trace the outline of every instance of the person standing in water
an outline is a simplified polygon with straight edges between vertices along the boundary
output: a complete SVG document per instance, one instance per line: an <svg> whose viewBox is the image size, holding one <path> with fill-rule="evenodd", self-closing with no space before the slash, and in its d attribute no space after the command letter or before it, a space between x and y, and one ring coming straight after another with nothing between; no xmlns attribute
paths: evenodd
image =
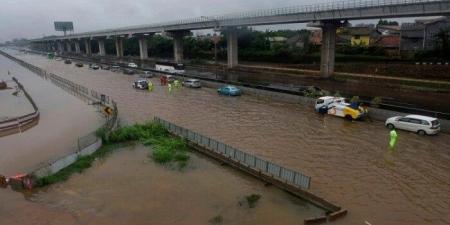
<svg viewBox="0 0 450 225"><path fill-rule="evenodd" d="M151 92L153 91L154 87L153 83L150 81L148 81L148 91Z"/></svg>
<svg viewBox="0 0 450 225"><path fill-rule="evenodd" d="M389 145L389 149L393 150L395 147L397 140L397 136L398 138L397 131L396 133L395 129L392 129L390 132L390 138Z"/></svg>

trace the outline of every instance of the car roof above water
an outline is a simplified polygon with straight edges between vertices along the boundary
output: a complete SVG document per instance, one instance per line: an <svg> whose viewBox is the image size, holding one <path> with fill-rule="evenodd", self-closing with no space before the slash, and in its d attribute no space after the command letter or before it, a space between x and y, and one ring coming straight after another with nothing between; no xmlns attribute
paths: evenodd
<svg viewBox="0 0 450 225"><path fill-rule="evenodd" d="M419 115L408 115L404 117L409 118L410 118L429 121L437 120L437 118L425 116Z"/></svg>

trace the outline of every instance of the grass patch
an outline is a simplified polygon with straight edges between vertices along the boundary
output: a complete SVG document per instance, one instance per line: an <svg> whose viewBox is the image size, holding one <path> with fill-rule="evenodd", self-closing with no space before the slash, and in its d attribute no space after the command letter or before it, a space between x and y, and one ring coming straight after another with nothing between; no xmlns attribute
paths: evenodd
<svg viewBox="0 0 450 225"><path fill-rule="evenodd" d="M121 127L113 131L108 135L102 137L105 142L110 143L118 143L126 141L137 141L145 145L151 145L153 149L151 156L154 161L161 164L170 165L176 165L180 168L186 167L189 157L186 150L188 150L187 143L184 139L177 137L171 136L164 127L157 123L153 122L148 122L143 124L135 124L131 126L127 126ZM98 135L102 135L101 131Z"/></svg>
<svg viewBox="0 0 450 225"><path fill-rule="evenodd" d="M261 197L261 195L257 194L252 194L250 195L245 197L247 201L249 208L254 208Z"/></svg>
<svg viewBox="0 0 450 225"><path fill-rule="evenodd" d="M222 224L223 220L223 217L220 215L218 215L216 216L209 220L211 221L208 221L212 224Z"/></svg>

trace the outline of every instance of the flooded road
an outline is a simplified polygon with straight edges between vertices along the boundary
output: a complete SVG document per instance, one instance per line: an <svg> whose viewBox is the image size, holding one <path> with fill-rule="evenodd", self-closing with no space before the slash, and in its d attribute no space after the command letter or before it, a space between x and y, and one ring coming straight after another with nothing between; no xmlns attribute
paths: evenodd
<svg viewBox="0 0 450 225"><path fill-rule="evenodd" d="M323 213L322 211L301 200L282 191L275 187L265 187L263 183L231 168L222 166L215 161L203 156L195 154L190 154L191 158L187 167L181 171L172 170L156 164L148 157L149 151L147 147L137 146L120 150L103 160L97 161L93 167L82 174L73 176L66 182L52 186L30 198L34 202L69 212L76 217L79 224L125 224L130 225L153 224L215 224L208 222L213 218L219 216L224 220L219 224L276 224L293 225L298 224L306 218ZM258 193L262 196L255 208L249 208L244 196Z"/></svg>
<svg viewBox="0 0 450 225"><path fill-rule="evenodd" d="M396 150L392 152L387 150L388 131L381 122L350 122L337 118L315 114L310 105L288 104L246 95L238 98L219 97L213 89L203 88L198 90L182 89L169 94L165 87L156 86L154 93L132 90L131 83L136 77L105 71L96 71L65 64L57 61L50 61L41 56L20 54L16 56L54 73L78 83L105 93L117 101L121 117L128 122L139 122L152 119L155 115L276 163L301 172L312 177L311 191L349 210L350 215L334 224L363 224L367 221L372 224L402 225L421 224L450 224L450 136L446 134L430 137L422 137L412 133L400 132Z"/></svg>

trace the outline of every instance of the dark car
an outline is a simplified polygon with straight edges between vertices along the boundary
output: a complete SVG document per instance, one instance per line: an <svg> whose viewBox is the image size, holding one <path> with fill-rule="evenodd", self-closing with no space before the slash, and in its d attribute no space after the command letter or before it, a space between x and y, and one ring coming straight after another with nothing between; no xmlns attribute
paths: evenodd
<svg viewBox="0 0 450 225"><path fill-rule="evenodd" d="M115 65L111 66L110 70L113 72L119 72L120 70L120 66L118 65Z"/></svg>
<svg viewBox="0 0 450 225"><path fill-rule="evenodd" d="M100 69L99 68L99 66L95 64L93 64L92 66L91 64L91 69L96 70Z"/></svg>
<svg viewBox="0 0 450 225"><path fill-rule="evenodd" d="M99 67L103 70L110 70L110 66L106 65L102 65Z"/></svg>
<svg viewBox="0 0 450 225"><path fill-rule="evenodd" d="M75 64L77 67L83 67L83 63L79 62Z"/></svg>
<svg viewBox="0 0 450 225"><path fill-rule="evenodd" d="M73 62L69 59L67 59L63 62L66 64L71 64Z"/></svg>
<svg viewBox="0 0 450 225"><path fill-rule="evenodd" d="M132 69L124 69L123 72L123 74L130 75L132 75L136 72Z"/></svg>
<svg viewBox="0 0 450 225"><path fill-rule="evenodd" d="M139 77L144 78L153 78L155 76L152 72L148 71L143 71L140 75L139 73Z"/></svg>

